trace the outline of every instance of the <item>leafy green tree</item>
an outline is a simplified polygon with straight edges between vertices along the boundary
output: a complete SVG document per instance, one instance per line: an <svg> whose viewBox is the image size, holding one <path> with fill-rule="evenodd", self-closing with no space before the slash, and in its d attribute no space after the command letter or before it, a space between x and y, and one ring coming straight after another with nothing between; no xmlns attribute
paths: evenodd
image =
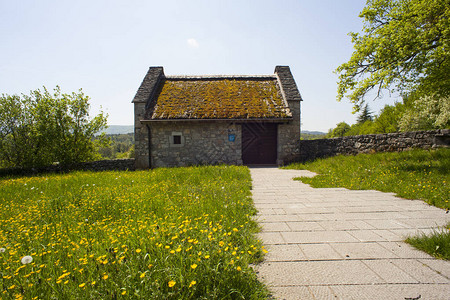
<svg viewBox="0 0 450 300"><path fill-rule="evenodd" d="M399 121L399 126L402 132L403 131L428 130L450 128L450 96L442 97L435 94L433 95L414 98L410 98L406 100L406 110Z"/></svg>
<svg viewBox="0 0 450 300"><path fill-rule="evenodd" d="M30 95L11 95L3 94L0 98L0 161L5 166L31 167L48 165L56 162L67 164L98 159L96 144L101 144L105 142L105 138L99 138L95 144L93 140L94 134L106 126L107 116L102 112L93 118L89 118L89 97L84 94L81 89L77 93L63 94L57 85L52 95L47 89L31 91Z"/></svg>
<svg viewBox="0 0 450 300"><path fill-rule="evenodd" d="M371 120L367 120L367 121L360 123L358 123L351 125L349 130L345 132L344 136L362 135L375 133L374 132L373 133L374 129L373 130L374 122Z"/></svg>
<svg viewBox="0 0 450 300"><path fill-rule="evenodd" d="M109 139L109 143L99 148L99 153L103 159L129 158L134 158L134 133L129 133L127 134L109 134L105 136Z"/></svg>
<svg viewBox="0 0 450 300"><path fill-rule="evenodd" d="M373 133L391 133L400 131L399 122L404 112L405 108L403 103L397 103L393 106L387 105L380 111L379 115L375 117L373 125Z"/></svg>
<svg viewBox="0 0 450 300"><path fill-rule="evenodd" d="M347 96L354 105L354 110L359 111L364 101L364 96L373 89L377 90L377 98L383 89L397 90L403 94L413 91L419 91L424 94L436 93L445 96L450 94L450 0L368 0L365 7L359 15L365 22L361 33L350 32L354 46L354 51L349 61L339 66L335 71L339 74L338 91L338 101Z"/></svg>
<svg viewBox="0 0 450 300"><path fill-rule="evenodd" d="M343 137L346 133L346 132L350 130L350 126L345 122L341 122L337 124L336 128L335 128L330 132L326 136L332 138L337 137Z"/></svg>

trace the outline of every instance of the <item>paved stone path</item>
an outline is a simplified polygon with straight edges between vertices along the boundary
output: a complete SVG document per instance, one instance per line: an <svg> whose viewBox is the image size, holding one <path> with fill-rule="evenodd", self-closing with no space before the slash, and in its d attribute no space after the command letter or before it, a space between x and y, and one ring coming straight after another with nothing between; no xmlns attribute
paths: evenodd
<svg viewBox="0 0 450 300"><path fill-rule="evenodd" d="M432 229L450 222L450 215L443 210L430 206L419 200L408 200L397 198L392 194L375 191L353 191L341 188L323 189L314 189L291 178L299 176L315 176L310 171L283 170L274 168L250 168L253 181L253 199L259 212L258 219L263 229L260 236L269 251L264 262L256 267L257 272L261 279L269 285L276 299L420 299L446 299L450 299L450 262L435 259L403 242L406 236L420 232L429 233Z"/></svg>

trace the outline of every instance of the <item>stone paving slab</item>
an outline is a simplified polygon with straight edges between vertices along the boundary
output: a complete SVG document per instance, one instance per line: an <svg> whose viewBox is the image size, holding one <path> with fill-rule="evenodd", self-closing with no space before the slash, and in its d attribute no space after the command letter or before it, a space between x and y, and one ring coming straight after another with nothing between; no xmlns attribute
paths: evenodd
<svg viewBox="0 0 450 300"><path fill-rule="evenodd" d="M450 221L450 215L419 200L407 200L395 197L393 193L384 193L377 191L353 191L341 188L325 189L315 189L291 178L302 176L314 176L313 172L272 168L251 168L253 183L253 197L256 207L259 211L257 218L263 229L259 235L269 252L262 263L255 267L259 277L269 285L275 299L395 299L416 298L420 295L422 299L450 299L450 263L435 259L403 242L406 237L420 233L429 233Z"/></svg>

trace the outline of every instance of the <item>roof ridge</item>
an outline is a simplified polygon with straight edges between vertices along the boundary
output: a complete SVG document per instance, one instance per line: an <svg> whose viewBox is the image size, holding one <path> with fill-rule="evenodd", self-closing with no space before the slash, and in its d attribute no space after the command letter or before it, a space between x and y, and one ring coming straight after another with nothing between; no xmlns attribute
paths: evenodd
<svg viewBox="0 0 450 300"><path fill-rule="evenodd" d="M164 77L169 80L174 79L192 80L201 79L253 79L270 79L272 80L277 79L276 75L272 74L268 75L169 75Z"/></svg>

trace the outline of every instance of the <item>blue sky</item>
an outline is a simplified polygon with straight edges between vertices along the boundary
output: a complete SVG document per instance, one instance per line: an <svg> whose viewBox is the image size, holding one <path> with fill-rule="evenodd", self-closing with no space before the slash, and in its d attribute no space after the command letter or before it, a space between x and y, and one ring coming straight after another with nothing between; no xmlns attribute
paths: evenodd
<svg viewBox="0 0 450 300"><path fill-rule="evenodd" d="M352 52L352 44L348 32L362 30L362 21L358 16L366 1L348 0L330 0L312 1L308 0L210 1L193 0L187 1L145 1L123 0L33 1L29 0L13 1L0 0L0 93L13 94L25 93L43 86L52 89L58 84L65 93L81 89L91 97L92 113L97 113L100 107L109 114L109 125L133 125L133 107L131 102L142 80L150 66L163 66L166 75L235 74L272 74L276 65L289 65L304 100L302 104L302 130L326 131L342 121L354 124L356 116L352 114L352 105L346 100L336 102L337 76L332 71L342 63L348 60ZM376 112L387 103L392 104L395 99L386 98L369 102L371 109Z"/></svg>

